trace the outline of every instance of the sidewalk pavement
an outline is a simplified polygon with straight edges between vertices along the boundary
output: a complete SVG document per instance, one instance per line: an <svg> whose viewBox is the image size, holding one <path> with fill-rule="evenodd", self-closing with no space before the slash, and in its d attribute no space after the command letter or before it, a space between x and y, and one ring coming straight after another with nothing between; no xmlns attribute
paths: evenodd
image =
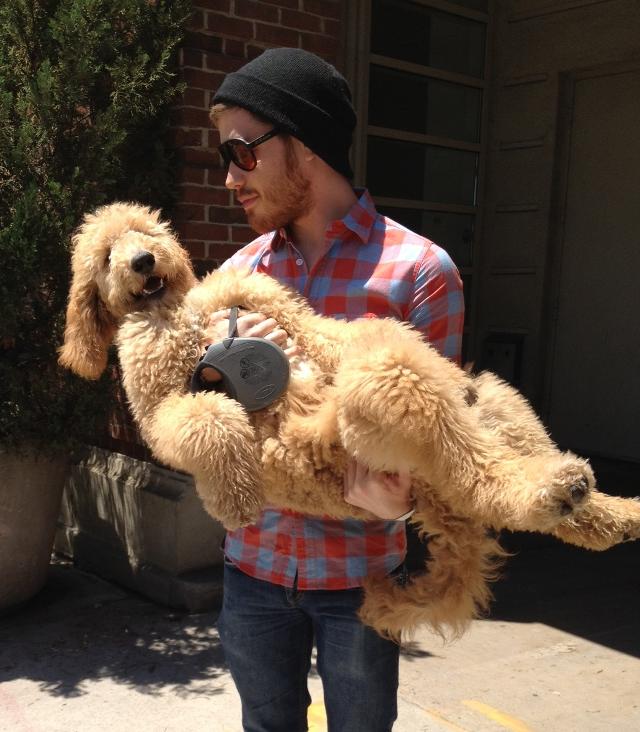
<svg viewBox="0 0 640 732"><path fill-rule="evenodd" d="M628 544L602 554L584 552L543 537L508 537L508 546L519 553L507 563L506 578L498 582L491 619L475 622L462 640L446 645L425 630L402 649L397 732L498 732L506 729L515 732L632 732L640 729L640 544ZM58 560L53 561L48 586L25 608L0 620L0 732L241 732L239 700L225 665L216 630L216 612L190 615L164 608ZM309 684L313 700L308 719L312 732L326 731L321 684L313 666Z"/></svg>

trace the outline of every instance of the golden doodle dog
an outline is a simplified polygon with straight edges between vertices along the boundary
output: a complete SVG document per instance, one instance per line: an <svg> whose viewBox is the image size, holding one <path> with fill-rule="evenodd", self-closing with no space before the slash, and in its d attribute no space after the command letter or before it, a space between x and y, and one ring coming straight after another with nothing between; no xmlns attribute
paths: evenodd
<svg viewBox="0 0 640 732"><path fill-rule="evenodd" d="M430 538L427 570L402 586L388 576L369 579L360 618L382 634L397 639L423 623L444 635L460 634L469 620L488 608L491 581L504 554L492 533L501 529L544 532L586 548L600 550L640 536L640 502L599 493L588 461L559 451L522 395L489 372L473 377L429 347L411 327L389 319L364 319L347 323L319 316L300 298L266 275L215 271L198 283L187 254L158 213L136 204L115 203L87 216L74 237L73 271L61 363L85 378L97 379L107 365L107 349L115 337L123 373L124 387L142 436L160 462L192 474L206 510L230 529L251 523L266 504L311 514L366 519L373 516L343 500L343 475L350 456L375 470L396 472L410 468L416 508L413 520ZM235 305L276 319L302 353L293 359L288 390L268 408L250 413L226 394L213 391L190 394L189 381L202 353L208 319L212 312Z"/></svg>

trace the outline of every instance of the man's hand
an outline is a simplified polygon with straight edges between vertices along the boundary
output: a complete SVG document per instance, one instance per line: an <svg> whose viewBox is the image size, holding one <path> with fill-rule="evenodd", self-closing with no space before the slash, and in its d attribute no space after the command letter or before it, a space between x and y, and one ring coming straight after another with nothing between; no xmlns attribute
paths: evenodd
<svg viewBox="0 0 640 732"><path fill-rule="evenodd" d="M344 477L344 498L347 503L367 510L377 517L387 520L393 520L410 511L413 506L411 494L411 479L409 473L405 472L394 474L372 471L362 464L351 459Z"/></svg>
<svg viewBox="0 0 640 732"><path fill-rule="evenodd" d="M279 346L283 349L286 356L290 359L299 353L297 346L291 344L289 337L285 330L281 328L273 318L268 318L261 313L244 312L237 318L237 332L239 337L260 337L272 342ZM214 312L210 317L204 340L202 346L206 347L212 343L221 341L228 337L230 309ZM204 368L200 375L204 382L214 382L221 379L219 372L213 368Z"/></svg>

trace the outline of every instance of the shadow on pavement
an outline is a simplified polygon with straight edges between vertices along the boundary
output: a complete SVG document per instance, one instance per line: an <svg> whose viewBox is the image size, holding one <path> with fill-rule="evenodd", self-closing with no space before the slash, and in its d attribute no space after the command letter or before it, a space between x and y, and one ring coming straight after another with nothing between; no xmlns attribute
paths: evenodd
<svg viewBox="0 0 640 732"><path fill-rule="evenodd" d="M192 615L174 612L73 568L69 563L58 560L52 565L48 583L39 595L12 615L0 617L0 682L21 678L38 682L42 691L63 697L80 696L87 692L83 687L85 682L107 677L151 696L173 686L176 694L182 696L219 693L220 689L210 683L226 671L215 625L216 613Z"/></svg>
<svg viewBox="0 0 640 732"><path fill-rule="evenodd" d="M543 623L628 654L640 657L640 541L620 545L604 552L593 552L565 544L549 536L529 534L510 534L504 531L500 544L515 555L506 561L502 578L494 586L495 601L489 619ZM630 497L640 494L640 465L592 458L592 462L599 484L605 492Z"/></svg>

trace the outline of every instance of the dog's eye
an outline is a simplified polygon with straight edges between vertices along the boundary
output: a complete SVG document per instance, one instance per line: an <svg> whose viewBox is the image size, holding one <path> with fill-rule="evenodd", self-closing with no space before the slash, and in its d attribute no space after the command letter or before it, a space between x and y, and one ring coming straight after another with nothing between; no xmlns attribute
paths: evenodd
<svg viewBox="0 0 640 732"><path fill-rule="evenodd" d="M105 266L109 266L110 264L111 254L110 250L106 255L105 257L104 264Z"/></svg>

